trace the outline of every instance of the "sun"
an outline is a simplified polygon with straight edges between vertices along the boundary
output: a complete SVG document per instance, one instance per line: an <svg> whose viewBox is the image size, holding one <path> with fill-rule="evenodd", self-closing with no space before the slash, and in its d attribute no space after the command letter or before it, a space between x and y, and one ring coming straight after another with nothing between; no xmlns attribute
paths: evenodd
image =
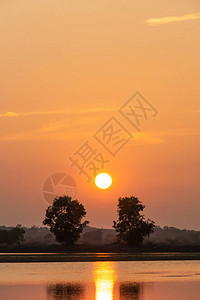
<svg viewBox="0 0 200 300"><path fill-rule="evenodd" d="M110 187L112 183L112 179L110 175L106 173L101 173L97 175L95 179L95 183L98 188L102 189L106 189Z"/></svg>

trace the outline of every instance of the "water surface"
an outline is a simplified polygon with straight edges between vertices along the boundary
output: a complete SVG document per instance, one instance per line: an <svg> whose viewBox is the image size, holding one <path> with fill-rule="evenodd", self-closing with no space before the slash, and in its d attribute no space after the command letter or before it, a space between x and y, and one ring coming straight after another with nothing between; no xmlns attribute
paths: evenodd
<svg viewBox="0 0 200 300"><path fill-rule="evenodd" d="M0 264L0 300L22 300L26 299L31 300L65 300L63 299L72 300L112 300L114 299L127 300L195 300L200 299L200 261L133 261L129 262L61 262L57 263L53 262L49 263L4 263Z"/></svg>

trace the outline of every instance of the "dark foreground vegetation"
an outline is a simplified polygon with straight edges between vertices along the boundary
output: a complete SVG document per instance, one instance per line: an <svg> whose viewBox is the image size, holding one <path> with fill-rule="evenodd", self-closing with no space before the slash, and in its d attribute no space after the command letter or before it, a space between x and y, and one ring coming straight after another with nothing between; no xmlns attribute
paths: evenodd
<svg viewBox="0 0 200 300"><path fill-rule="evenodd" d="M50 253L39 255L0 255L0 261L68 261L81 260L79 261L107 259L126 260L157 259L196 259L200 258L200 241L200 231L186 230L182 230L172 227L163 227L155 226L154 222L149 219L145 220L144 216L142 213L145 207L136 197L132 197L119 198L117 207L118 219L114 222L113 229L101 229L88 226L89 222L84 220L86 213L84 206L77 200L72 200L69 196L55 197L52 205L47 208L43 224L50 228L33 226L30 228L24 227L20 224L15 227L0 226L0 253ZM111 255L102 256L105 252ZM89 257L84 253L91 253ZM93 253L100 253L101 255L94 254ZM187 252L191 252L190 256ZM176 252L183 252L181 254Z"/></svg>
<svg viewBox="0 0 200 300"><path fill-rule="evenodd" d="M113 253L149 252L200 252L200 231L186 230L187 229L182 230L172 227L166 227L162 228L158 226L154 228L154 232L150 237L145 239L143 245L136 247L129 247L126 245L118 242L115 231L111 229L100 229L87 226L84 230L76 244L70 247L66 251L66 248L56 241L54 235L45 227L38 227L34 226L29 228L23 227L25 232L24 237L24 241L12 244L0 243L0 253L42 253L40 252L49 253L59 253L64 252L73 253L102 253L106 252ZM0 230L10 230L12 227L0 226Z"/></svg>
<svg viewBox="0 0 200 300"><path fill-rule="evenodd" d="M176 260L200 260L200 253L154 253L151 252L147 253L45 253L15 254L17 253L11 254L0 254L0 263L15 263L36 262L83 262L106 261L153 261Z"/></svg>

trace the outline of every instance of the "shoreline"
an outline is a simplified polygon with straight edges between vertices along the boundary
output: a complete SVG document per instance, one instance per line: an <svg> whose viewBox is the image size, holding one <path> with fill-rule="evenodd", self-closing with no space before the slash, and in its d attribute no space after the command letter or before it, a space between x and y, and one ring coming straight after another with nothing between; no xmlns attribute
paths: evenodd
<svg viewBox="0 0 200 300"><path fill-rule="evenodd" d="M4 253L0 254L0 263L26 263L61 262L82 262L113 261L166 261L200 260L200 252L192 253L186 253L176 252L170 253L171 252L167 253L48 253Z"/></svg>

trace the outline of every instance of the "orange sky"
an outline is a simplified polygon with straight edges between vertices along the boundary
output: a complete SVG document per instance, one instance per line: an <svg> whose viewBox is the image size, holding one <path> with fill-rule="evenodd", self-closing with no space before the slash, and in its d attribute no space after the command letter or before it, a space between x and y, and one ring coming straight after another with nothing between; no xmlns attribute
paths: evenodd
<svg viewBox="0 0 200 300"><path fill-rule="evenodd" d="M161 226L165 225L200 229L199 210L199 168L200 164L199 151L199 105L200 89L199 84L200 62L200 1L161 1L157 0L131 1L104 1L85 1L21 0L0 2L0 34L1 38L0 57L1 68L0 129L0 224L13 225L20 223L24 225L41 225L44 215L46 205L41 196L41 187L46 177L53 173L62 172L70 174L76 182L78 190L77 197L85 206L92 226L111 227L116 213L117 200L119 196L128 195L137 196L146 206L145 214ZM110 189L103 191L96 188L93 182L87 183L85 176L79 176L76 167L70 167L69 157L88 140L91 141L110 161L104 169L113 176L113 184ZM114 158L93 138L93 134L113 115L135 136ZM137 90L159 111L156 117L143 122L139 134L117 111Z"/></svg>

